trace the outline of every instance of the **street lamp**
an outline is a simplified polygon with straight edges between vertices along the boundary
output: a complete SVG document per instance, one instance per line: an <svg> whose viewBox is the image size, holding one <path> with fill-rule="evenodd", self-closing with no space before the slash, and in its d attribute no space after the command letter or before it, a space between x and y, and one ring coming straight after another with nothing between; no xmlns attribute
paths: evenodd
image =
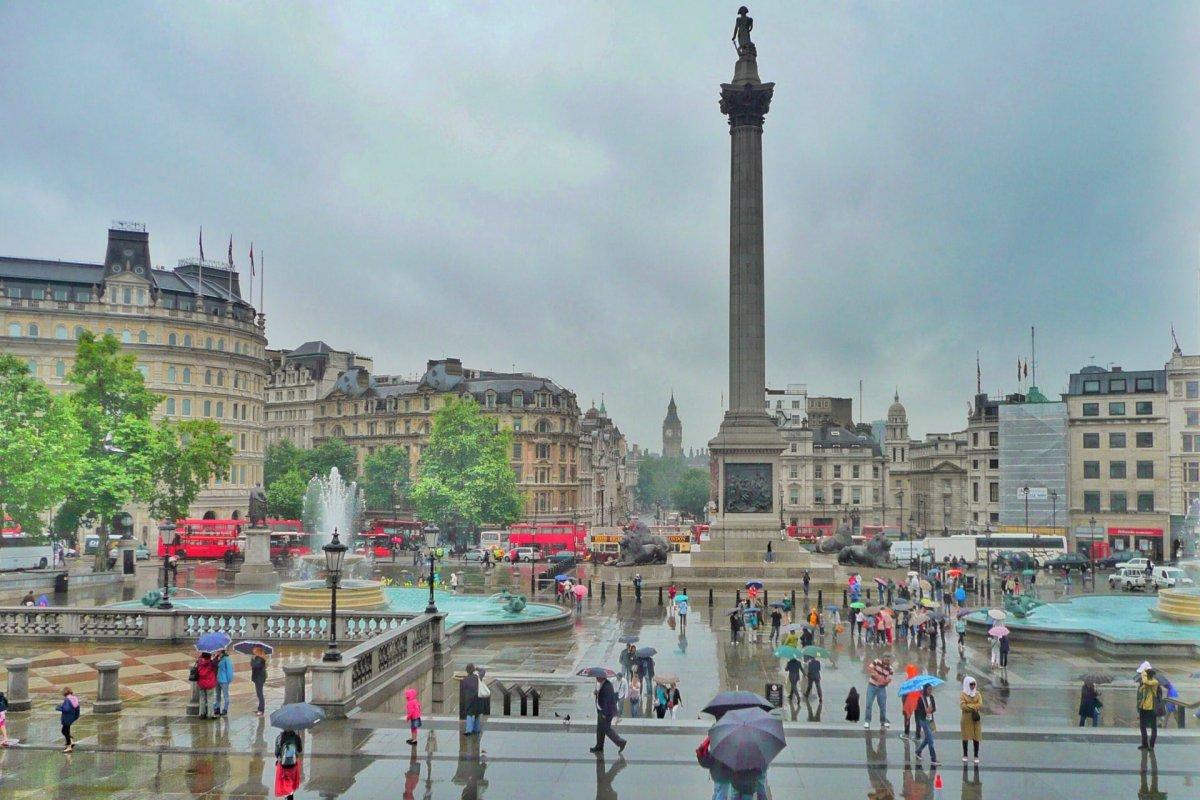
<svg viewBox="0 0 1200 800"><path fill-rule="evenodd" d="M1095 589L1095 566L1094 562L1095 546L1096 520L1094 514L1089 520L1089 529L1090 535L1088 547L1089 559L1089 570L1091 574L1091 581L1093 594Z"/></svg>
<svg viewBox="0 0 1200 800"><path fill-rule="evenodd" d="M165 520L159 524L160 544L163 554L163 592L157 607L161 610L171 610L173 606L169 599L169 562L176 539L176 527L173 522Z"/></svg>
<svg viewBox="0 0 1200 800"><path fill-rule="evenodd" d="M428 581L429 599L426 610L428 614L438 613L435 601L434 589L436 560L444 553L441 548L437 546L440 532L438 527L431 522L424 527L423 531L429 551L428 559L429 565Z"/></svg>
<svg viewBox="0 0 1200 800"><path fill-rule="evenodd" d="M346 545L340 542L338 532L335 527L331 541L322 547L326 561L327 580L331 591L330 628L330 639L327 649L322 658L323 662L339 662L343 659L338 648L336 627L337 623L337 611L336 596L345 554L348 549Z"/></svg>

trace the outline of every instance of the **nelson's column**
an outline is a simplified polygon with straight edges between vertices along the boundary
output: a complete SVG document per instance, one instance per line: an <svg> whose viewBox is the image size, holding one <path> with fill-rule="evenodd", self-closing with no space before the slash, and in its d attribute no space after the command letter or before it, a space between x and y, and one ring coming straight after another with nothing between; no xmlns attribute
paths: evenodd
<svg viewBox="0 0 1200 800"><path fill-rule="evenodd" d="M732 83L721 85L720 109L728 118L731 146L730 224L729 379L729 406L716 437L710 441L710 451L717 465L717 513L710 549L724 551L727 561L759 560L766 549L766 540L778 535L780 512L777 471L785 444L773 420L764 410L765 383L764 324L764 256L762 150L763 123L772 98L774 83L763 83L758 76L755 46L749 36L754 25L745 7L741 7L734 32L738 56Z"/></svg>

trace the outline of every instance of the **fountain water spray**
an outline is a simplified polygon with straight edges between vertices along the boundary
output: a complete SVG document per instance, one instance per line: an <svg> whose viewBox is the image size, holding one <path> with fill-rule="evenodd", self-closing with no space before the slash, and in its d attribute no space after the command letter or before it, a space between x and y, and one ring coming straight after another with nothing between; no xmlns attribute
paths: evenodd
<svg viewBox="0 0 1200 800"><path fill-rule="evenodd" d="M302 517L305 529L313 534L313 551L317 552L332 539L333 530L337 529L346 543L351 544L355 532L360 530L365 505L363 495L356 482L345 483L337 467L332 467L327 477L314 476L310 481L304 497Z"/></svg>

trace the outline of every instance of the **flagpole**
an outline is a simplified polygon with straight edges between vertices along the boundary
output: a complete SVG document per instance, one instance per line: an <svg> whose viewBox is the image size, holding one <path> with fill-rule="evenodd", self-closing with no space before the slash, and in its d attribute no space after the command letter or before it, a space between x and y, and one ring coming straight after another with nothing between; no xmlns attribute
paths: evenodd
<svg viewBox="0 0 1200 800"><path fill-rule="evenodd" d="M265 314L265 256L262 250L260 251L259 260L259 264L262 275L260 281L260 299L259 314Z"/></svg>
<svg viewBox="0 0 1200 800"><path fill-rule="evenodd" d="M1037 385L1036 374L1036 354L1035 331L1035 327L1031 325L1031 349L1032 371L1032 385Z"/></svg>

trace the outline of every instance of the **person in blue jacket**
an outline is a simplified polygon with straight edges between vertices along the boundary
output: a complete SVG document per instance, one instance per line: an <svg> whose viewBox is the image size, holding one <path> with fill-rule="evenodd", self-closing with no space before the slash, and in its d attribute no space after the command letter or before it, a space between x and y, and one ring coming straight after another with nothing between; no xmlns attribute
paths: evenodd
<svg viewBox="0 0 1200 800"><path fill-rule="evenodd" d="M234 673L232 660L228 654L222 650L217 653L217 683L214 716L228 716L229 698L230 685L233 681Z"/></svg>
<svg viewBox="0 0 1200 800"><path fill-rule="evenodd" d="M81 713L81 707L79 699L68 686L63 691L63 702L56 708L60 713L61 731L65 741L64 753L69 753L73 751L73 740L71 734L71 726L78 720Z"/></svg>

